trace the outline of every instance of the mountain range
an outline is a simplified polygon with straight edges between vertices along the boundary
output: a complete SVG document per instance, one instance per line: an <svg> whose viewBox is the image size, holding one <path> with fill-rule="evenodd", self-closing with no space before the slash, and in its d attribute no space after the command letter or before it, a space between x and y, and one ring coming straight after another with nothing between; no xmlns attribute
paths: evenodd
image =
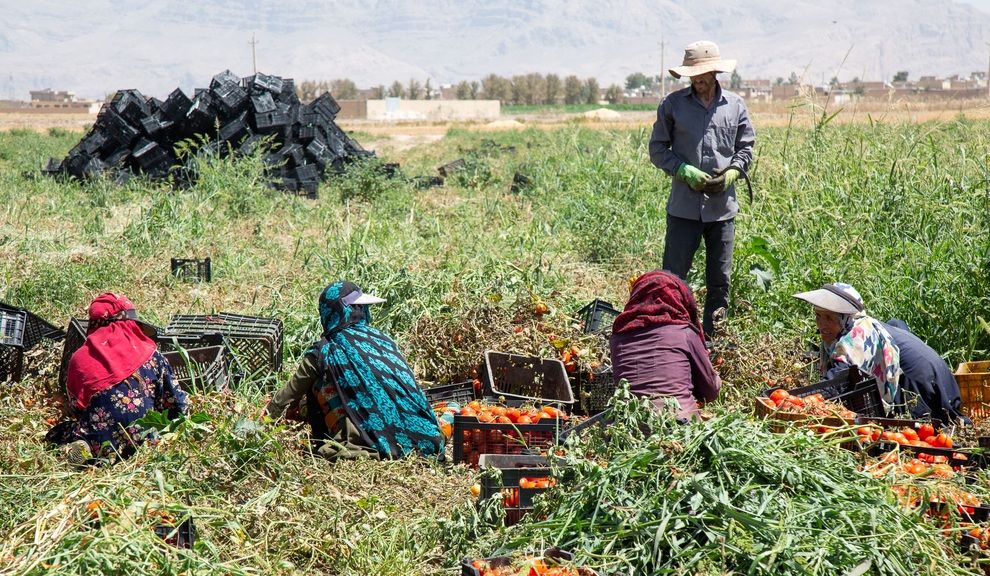
<svg viewBox="0 0 990 576"><path fill-rule="evenodd" d="M258 71L299 79L351 78L360 88L414 78L437 85L479 79L489 73L508 75L535 72L597 77L602 85L621 82L631 72L659 73L662 37L665 69L680 63L684 45L699 38L718 41L725 57L739 59L738 72L744 77L787 78L793 71L808 82L822 83L833 77L889 80L897 70L907 70L911 76L964 74L987 70L990 15L954 0L791 0L597 0L515 0L500 2L473 0L199 0L92 0L88 2L0 0L0 98L27 98L28 90L46 88L73 90L82 97L100 98L120 88L136 88L161 98L177 85L187 90L208 84L211 76L226 68L241 76L252 73L252 33Z"/></svg>

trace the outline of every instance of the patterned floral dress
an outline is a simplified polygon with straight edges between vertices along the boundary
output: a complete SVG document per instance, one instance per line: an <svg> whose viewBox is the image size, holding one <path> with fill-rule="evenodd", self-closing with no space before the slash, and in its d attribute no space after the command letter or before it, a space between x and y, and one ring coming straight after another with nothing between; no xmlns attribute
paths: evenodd
<svg viewBox="0 0 990 576"><path fill-rule="evenodd" d="M844 329L839 338L834 343L823 350L827 355L823 360L823 371L828 378L838 369L848 366L855 366L865 373L871 375L876 381L885 406L889 412L898 394L899 381L902 371L900 367L900 352L893 339L880 322L862 312L844 317Z"/></svg>
<svg viewBox="0 0 990 576"><path fill-rule="evenodd" d="M129 377L116 385L93 396L87 408L78 413L75 422L49 437L52 442L62 444L81 439L88 443L94 458L111 458L117 455L124 459L132 455L146 433L135 422L151 410L168 413L169 419L188 412L187 394L175 385L172 369L165 358L157 351ZM69 397L70 404L75 404L75 398Z"/></svg>

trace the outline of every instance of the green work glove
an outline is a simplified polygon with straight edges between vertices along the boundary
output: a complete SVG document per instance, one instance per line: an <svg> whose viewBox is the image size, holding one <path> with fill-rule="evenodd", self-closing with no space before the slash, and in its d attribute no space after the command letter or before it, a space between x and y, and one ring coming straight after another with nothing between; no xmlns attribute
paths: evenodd
<svg viewBox="0 0 990 576"><path fill-rule="evenodd" d="M710 178L708 174L693 166L683 162L676 171L675 176L688 184L694 191L699 191L703 188Z"/></svg>
<svg viewBox="0 0 990 576"><path fill-rule="evenodd" d="M724 186L723 191L727 191L731 187L741 174L737 168L731 167L726 170L725 174L725 182Z"/></svg>
<svg viewBox="0 0 990 576"><path fill-rule="evenodd" d="M737 168L731 167L722 172L716 171L716 175L708 180L701 191L710 195L719 194L728 190L741 174Z"/></svg>

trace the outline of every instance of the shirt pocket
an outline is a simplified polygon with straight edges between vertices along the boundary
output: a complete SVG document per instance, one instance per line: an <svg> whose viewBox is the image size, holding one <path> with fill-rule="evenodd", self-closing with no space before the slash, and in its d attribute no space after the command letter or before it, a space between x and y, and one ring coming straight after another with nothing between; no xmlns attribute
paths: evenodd
<svg viewBox="0 0 990 576"><path fill-rule="evenodd" d="M731 157L735 152L735 143L738 126L728 118L723 117L716 120L715 125L715 136L716 144L719 154L726 157Z"/></svg>

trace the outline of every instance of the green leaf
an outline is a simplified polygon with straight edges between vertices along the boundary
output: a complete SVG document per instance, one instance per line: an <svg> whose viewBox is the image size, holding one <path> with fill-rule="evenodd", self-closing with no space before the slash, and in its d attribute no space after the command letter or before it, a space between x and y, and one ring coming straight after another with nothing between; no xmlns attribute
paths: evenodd
<svg viewBox="0 0 990 576"><path fill-rule="evenodd" d="M756 279L757 285L761 287L765 291L769 291L771 281L774 277L774 274L770 271L766 270L756 264L750 266L750 272Z"/></svg>
<svg viewBox="0 0 990 576"><path fill-rule="evenodd" d="M145 429L152 429L160 431L166 430L170 424L169 420L165 414L154 410L150 410L143 416L134 423Z"/></svg>

